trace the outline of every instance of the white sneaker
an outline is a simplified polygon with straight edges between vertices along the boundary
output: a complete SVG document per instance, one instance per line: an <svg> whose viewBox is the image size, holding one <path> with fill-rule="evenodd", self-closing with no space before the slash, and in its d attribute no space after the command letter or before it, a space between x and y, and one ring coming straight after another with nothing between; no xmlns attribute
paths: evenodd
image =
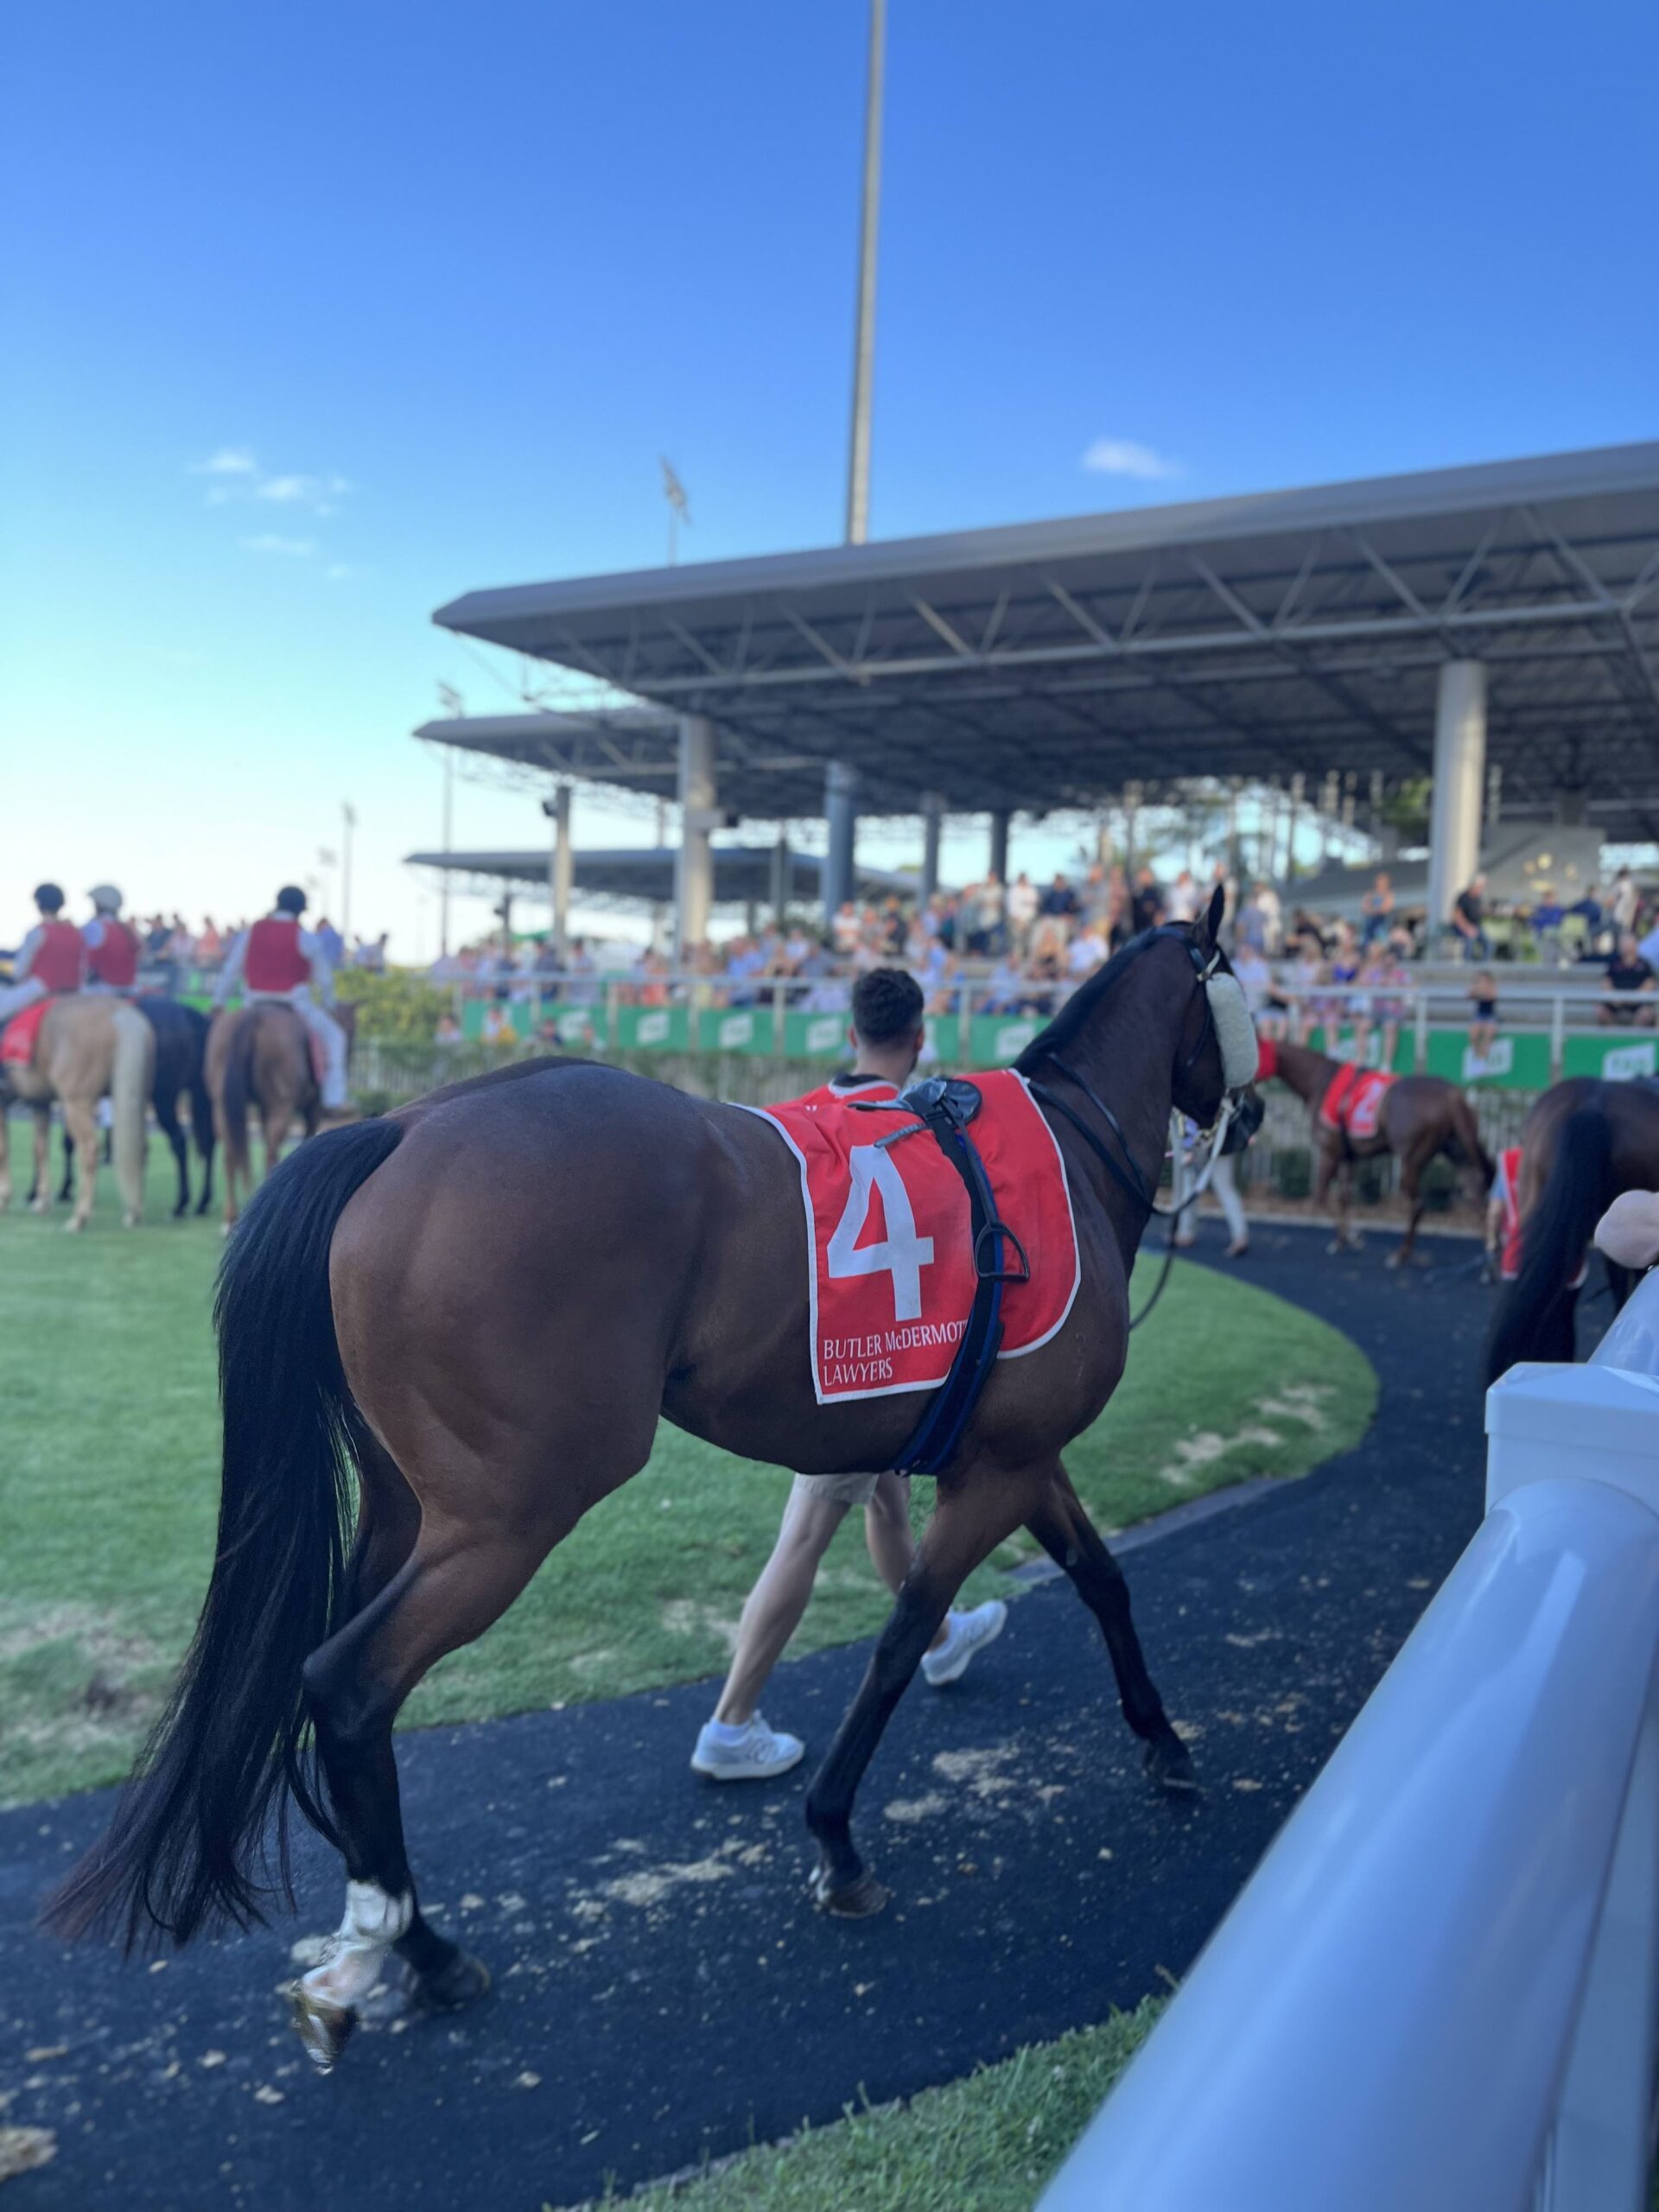
<svg viewBox="0 0 1659 2212"><path fill-rule="evenodd" d="M737 1742L718 1740L713 1732L714 1723L705 1724L700 1733L691 1763L695 1771L721 1782L769 1778L786 1772L799 1762L805 1748L802 1740L790 1734L772 1730L757 1711Z"/></svg>
<svg viewBox="0 0 1659 2212"><path fill-rule="evenodd" d="M952 1611L949 1617L949 1634L945 1643L924 1655L921 1666L927 1682L937 1688L957 1680L965 1671L973 1656L998 1637L1006 1624L1008 1607L1003 1600L989 1600L967 1611Z"/></svg>

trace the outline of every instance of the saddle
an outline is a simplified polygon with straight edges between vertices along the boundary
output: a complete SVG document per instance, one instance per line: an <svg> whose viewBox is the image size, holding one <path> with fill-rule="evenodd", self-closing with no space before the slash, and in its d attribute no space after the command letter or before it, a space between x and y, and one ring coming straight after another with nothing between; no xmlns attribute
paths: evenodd
<svg viewBox="0 0 1659 2212"><path fill-rule="evenodd" d="M915 1083L893 1101L849 1101L854 1109L875 1115L903 1114L912 1118L876 1141L884 1151L924 1131L930 1132L964 1184L970 1207L975 1292L969 1320L947 1374L893 1465L897 1472L931 1474L950 1459L976 1408L1002 1342L1001 1303L1004 1285L1031 1281L1030 1262L1019 1237L1000 1217L990 1179L969 1131L983 1103L978 1086L963 1078L930 1077ZM1003 1264L1009 1250L1017 1266Z"/></svg>

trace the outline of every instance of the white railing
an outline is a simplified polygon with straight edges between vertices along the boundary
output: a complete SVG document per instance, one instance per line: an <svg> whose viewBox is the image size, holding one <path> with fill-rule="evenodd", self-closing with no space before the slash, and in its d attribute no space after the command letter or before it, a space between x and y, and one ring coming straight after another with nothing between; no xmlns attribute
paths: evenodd
<svg viewBox="0 0 1659 2212"><path fill-rule="evenodd" d="M1589 1367L1519 1366L1488 1394L1488 1514L1474 1540L1042 2201L1043 2212L1628 2212L1647 2206L1659 1996L1659 1277L1648 1277Z"/></svg>

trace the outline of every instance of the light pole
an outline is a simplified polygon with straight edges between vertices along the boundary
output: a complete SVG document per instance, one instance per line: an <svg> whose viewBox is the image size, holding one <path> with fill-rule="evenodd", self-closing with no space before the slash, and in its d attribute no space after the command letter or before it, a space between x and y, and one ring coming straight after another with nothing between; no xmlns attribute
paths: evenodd
<svg viewBox="0 0 1659 2212"><path fill-rule="evenodd" d="M343 941L350 944L352 849L353 835L357 821L354 807L349 803L341 803L342 830L341 892L340 898L341 912L340 926Z"/></svg>
<svg viewBox="0 0 1659 2212"><path fill-rule="evenodd" d="M868 538L870 451L885 42L886 0L871 0L852 416L845 533L848 543L863 543Z"/></svg>

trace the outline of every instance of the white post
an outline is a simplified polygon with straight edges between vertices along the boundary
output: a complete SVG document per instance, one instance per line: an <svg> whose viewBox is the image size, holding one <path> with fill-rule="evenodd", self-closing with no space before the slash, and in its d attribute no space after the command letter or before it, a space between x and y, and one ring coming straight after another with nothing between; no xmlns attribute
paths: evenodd
<svg viewBox="0 0 1659 2212"><path fill-rule="evenodd" d="M574 855L571 841L571 786L567 782L557 786L553 807L554 840L550 854L549 870L552 944L560 964L563 964L568 947L569 918L574 874Z"/></svg>
<svg viewBox="0 0 1659 2212"><path fill-rule="evenodd" d="M946 803L944 795L936 792L925 792L922 795L923 845L922 871L918 892L919 902L925 908L938 891L941 840Z"/></svg>
<svg viewBox="0 0 1659 2212"><path fill-rule="evenodd" d="M825 922L831 924L841 904L856 896L855 852L858 781L856 771L848 764L833 760L827 766L825 778L825 809L828 829L828 848L823 880L823 908Z"/></svg>
<svg viewBox="0 0 1659 2212"><path fill-rule="evenodd" d="M711 834L715 820L715 728L707 716L683 715L679 721L679 798L682 812L681 842L676 865L677 963L684 966L691 951L706 943L713 896L713 858Z"/></svg>
<svg viewBox="0 0 1659 2212"><path fill-rule="evenodd" d="M846 518L846 539L849 543L863 543L868 537L878 227L879 220L886 0L871 0L855 339L854 389Z"/></svg>
<svg viewBox="0 0 1659 2212"><path fill-rule="evenodd" d="M1448 918L1452 901L1478 869L1485 746L1486 670L1480 661L1465 660L1444 663L1440 671L1434 748L1427 899L1427 921L1431 954Z"/></svg>

